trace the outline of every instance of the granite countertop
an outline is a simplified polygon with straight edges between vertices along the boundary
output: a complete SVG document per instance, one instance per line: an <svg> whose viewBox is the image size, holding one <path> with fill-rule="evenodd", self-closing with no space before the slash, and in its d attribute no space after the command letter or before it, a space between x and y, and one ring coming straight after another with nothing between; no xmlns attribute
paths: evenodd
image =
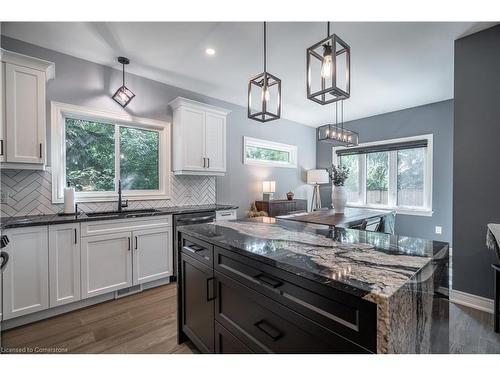
<svg viewBox="0 0 500 375"><path fill-rule="evenodd" d="M90 221L111 220L129 218L132 210L128 210L124 209L120 215L108 216L88 216L83 211L79 216L73 215L65 216L54 214L48 215L26 216L6 217L0 218L0 229L5 229L23 227L60 224L69 223L73 223ZM239 207L232 205L225 205L215 204L213 205L201 205L177 206L158 208L154 211L138 213L136 217L143 217L164 215L214 211L236 209Z"/></svg>
<svg viewBox="0 0 500 375"><path fill-rule="evenodd" d="M448 243L403 236L398 236L381 233L333 227L269 218L248 219L186 226L178 228L182 232L212 243L218 246L241 253L298 275L347 292L371 301L386 300L435 259L448 257Z"/></svg>

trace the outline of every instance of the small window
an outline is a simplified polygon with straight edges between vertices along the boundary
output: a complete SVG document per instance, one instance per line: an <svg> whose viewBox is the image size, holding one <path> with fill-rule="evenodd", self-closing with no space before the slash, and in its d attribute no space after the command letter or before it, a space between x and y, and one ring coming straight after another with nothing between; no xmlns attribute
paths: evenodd
<svg viewBox="0 0 500 375"><path fill-rule="evenodd" d="M244 156L243 154L244 164L276 167L297 168L297 147L293 145L278 143L265 140L247 137L244 137Z"/></svg>
<svg viewBox="0 0 500 375"><path fill-rule="evenodd" d="M118 186L117 181L121 179L123 195L131 199L169 199L169 176L170 172L168 158L169 124L158 121L131 117L127 115L113 114L88 108L57 103L52 103L54 116L52 127L52 157L53 203L63 202L63 190L68 182L75 187L77 202L116 200Z"/></svg>
<svg viewBox="0 0 500 375"><path fill-rule="evenodd" d="M347 166L350 171L349 176L345 183L348 199L348 205L355 207L361 207L387 209L395 210L401 213L425 215L430 216L432 212L432 135L426 135L379 142L364 143L352 148L337 147L333 148L333 162Z"/></svg>

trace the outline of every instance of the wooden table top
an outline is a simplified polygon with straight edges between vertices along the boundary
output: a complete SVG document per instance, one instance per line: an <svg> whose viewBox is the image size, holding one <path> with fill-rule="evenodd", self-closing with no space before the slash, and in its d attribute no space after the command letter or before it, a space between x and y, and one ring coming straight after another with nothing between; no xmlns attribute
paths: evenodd
<svg viewBox="0 0 500 375"><path fill-rule="evenodd" d="M301 213L279 216L276 218L310 223L327 225L332 226L349 227L363 221L363 220L381 217L391 214L391 212L378 210L358 208L346 208L344 214L336 214L334 209L320 209L320 210L307 213Z"/></svg>

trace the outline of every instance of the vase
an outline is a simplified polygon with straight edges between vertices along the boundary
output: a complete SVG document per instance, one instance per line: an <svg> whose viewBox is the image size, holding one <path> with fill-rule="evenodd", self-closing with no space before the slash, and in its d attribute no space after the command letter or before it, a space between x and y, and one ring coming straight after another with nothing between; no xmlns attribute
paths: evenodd
<svg viewBox="0 0 500 375"><path fill-rule="evenodd" d="M336 215L337 214L343 214L346 206L347 200L347 193L344 186L334 186L332 190L332 206L335 210Z"/></svg>

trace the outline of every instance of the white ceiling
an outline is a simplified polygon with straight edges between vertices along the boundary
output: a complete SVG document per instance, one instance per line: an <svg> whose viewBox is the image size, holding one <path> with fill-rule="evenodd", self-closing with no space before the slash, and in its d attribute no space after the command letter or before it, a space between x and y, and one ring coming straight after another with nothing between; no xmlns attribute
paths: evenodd
<svg viewBox="0 0 500 375"><path fill-rule="evenodd" d="M48 22L35 23L17 22L3 22L2 34L94 62L118 68L116 57L121 55L129 57L131 61L127 71L142 76L240 105L246 106L246 94L248 78L262 71L262 23L195 22L187 23L135 23L131 22L111 23L78 22L74 23ZM351 120L453 98L453 51L455 39L491 26L492 23L451 22L431 23L378 23L332 23L333 31L351 46L351 98L345 102L345 119ZM332 120L333 106L321 106L305 98L305 49L326 35L326 23L285 22L268 23L268 71L282 79L283 100L282 117L311 126L317 126ZM216 49L215 57L204 54L207 47Z"/></svg>

